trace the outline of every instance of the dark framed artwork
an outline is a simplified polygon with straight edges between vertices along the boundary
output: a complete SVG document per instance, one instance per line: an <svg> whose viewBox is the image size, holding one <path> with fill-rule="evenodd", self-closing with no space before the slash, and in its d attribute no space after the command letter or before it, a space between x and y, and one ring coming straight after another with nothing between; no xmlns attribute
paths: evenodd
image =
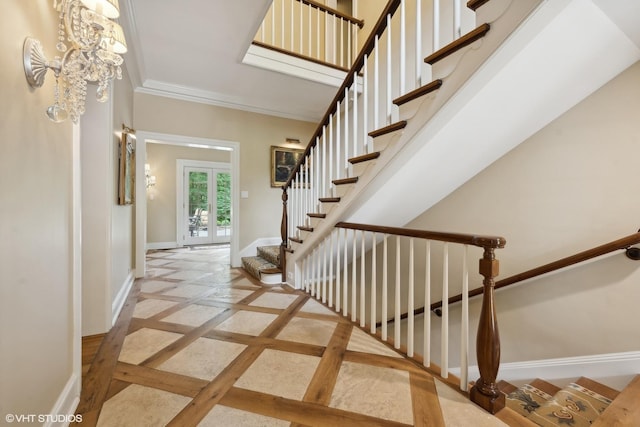
<svg viewBox="0 0 640 427"><path fill-rule="evenodd" d="M120 139L119 162L119 173L118 204L123 205L134 204L135 164L135 135L129 131L123 131L121 141Z"/></svg>
<svg viewBox="0 0 640 427"><path fill-rule="evenodd" d="M296 166L299 160L304 154L304 149L297 149L275 146L271 146L271 187L282 187L287 181L291 173Z"/></svg>

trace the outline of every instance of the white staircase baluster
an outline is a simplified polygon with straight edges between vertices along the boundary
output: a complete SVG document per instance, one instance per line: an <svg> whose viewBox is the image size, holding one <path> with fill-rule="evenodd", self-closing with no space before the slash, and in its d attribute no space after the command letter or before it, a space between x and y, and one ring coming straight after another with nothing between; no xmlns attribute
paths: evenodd
<svg viewBox="0 0 640 427"><path fill-rule="evenodd" d="M333 305L333 289L334 285L333 278L333 270L334 262L333 264L334 252L334 236L336 233L335 229L330 235L329 240L330 238L329 247L329 256L328 254L329 262L329 272L328 281L329 285L328 294L328 306L331 308Z"/></svg>
<svg viewBox="0 0 640 427"><path fill-rule="evenodd" d="M368 153L373 151L371 144L372 144L372 138L370 143L369 141L370 139L368 135L368 118L369 111L368 98L368 55L364 55L364 62L362 74L363 74L363 88L362 92L363 106L363 111L362 115L363 127L362 126L363 132L363 152Z"/></svg>
<svg viewBox="0 0 640 427"><path fill-rule="evenodd" d="M386 62L386 68L387 72L386 79L386 92L387 96L386 103L386 123L387 125L392 123L392 101L393 103L392 94L392 62L393 64L392 55L392 27L391 25L392 21L392 17L389 13L387 16L387 24L386 35L387 39Z"/></svg>
<svg viewBox="0 0 640 427"><path fill-rule="evenodd" d="M338 100L336 107L336 179L340 179L342 176L341 153L341 118L340 120L341 112L341 104Z"/></svg>
<svg viewBox="0 0 640 427"><path fill-rule="evenodd" d="M320 193L320 197L325 197L327 193L327 171L328 167L327 162L327 125L323 126L322 141L322 155L321 159L322 171L322 184Z"/></svg>
<svg viewBox="0 0 640 427"><path fill-rule="evenodd" d="M345 88L344 101L344 150L345 154L344 161L344 167L347 172L346 172L345 176L349 176L350 172L349 163L348 161L349 157L349 95L349 87Z"/></svg>
<svg viewBox="0 0 640 427"><path fill-rule="evenodd" d="M339 313L341 310L341 248L341 243L342 229L338 227L337 231L336 254L336 279L335 302L335 311Z"/></svg>
<svg viewBox="0 0 640 427"><path fill-rule="evenodd" d="M415 277L414 264L414 240L412 237L409 242L410 245L409 250L409 272L408 295L408 314L407 321L408 319L407 334L407 355L412 358L414 354L414 312L415 308L414 299L414 281Z"/></svg>
<svg viewBox="0 0 640 427"><path fill-rule="evenodd" d="M432 27L433 31L432 40L433 45L432 46L432 51L435 52L440 48L440 0L433 0L433 8Z"/></svg>
<svg viewBox="0 0 640 427"><path fill-rule="evenodd" d="M454 0L453 4L454 10L453 15L453 40L456 40L461 37L461 7L460 0Z"/></svg>
<svg viewBox="0 0 640 427"><path fill-rule="evenodd" d="M381 328L381 338L383 341L387 341L387 327L388 305L388 260L388 236L386 233L383 238L383 258L382 285Z"/></svg>
<svg viewBox="0 0 640 427"><path fill-rule="evenodd" d="M321 11L317 10L316 15L316 59L321 59L320 52L320 33L321 35L320 28L320 12Z"/></svg>
<svg viewBox="0 0 640 427"><path fill-rule="evenodd" d="M284 26L285 20L285 0L281 0L280 5L280 23L281 31L280 38L281 36L280 45L283 49L285 46L285 24Z"/></svg>
<svg viewBox="0 0 640 427"><path fill-rule="evenodd" d="M356 266L357 250L357 234L356 230L353 231L352 250L352 260L351 264L352 268L351 291L351 318L352 322L356 322L357 296L357 270Z"/></svg>
<svg viewBox="0 0 640 427"><path fill-rule="evenodd" d="M333 194L333 189L332 180L334 179L333 175L334 157L333 152L334 154L333 125L333 119L334 115L330 115L329 118L329 143L328 141L329 148L328 169L329 167L327 185L328 187L325 192L325 197L331 197Z"/></svg>
<svg viewBox="0 0 640 427"><path fill-rule="evenodd" d="M399 37L400 39L400 59L399 64L400 68L399 73L399 95L404 95L406 88L406 22L405 1L402 1L400 7L400 33Z"/></svg>
<svg viewBox="0 0 640 427"><path fill-rule="evenodd" d="M294 29L295 25L294 12L294 2L295 1L291 0L290 5L290 50L291 52L295 52L295 47L294 43L295 37Z"/></svg>
<svg viewBox="0 0 640 427"><path fill-rule="evenodd" d="M361 239L360 262L360 301L360 310L359 314L360 320L360 326L364 328L366 324L365 304L366 302L365 293L366 285L365 281L366 277L365 272L365 232L361 230Z"/></svg>
<svg viewBox="0 0 640 427"><path fill-rule="evenodd" d="M443 270L442 274L443 278L442 291L442 315L441 322L442 320L441 329L441 374L442 378L448 378L448 313L449 309L448 304L448 259L449 255L447 242L445 242L443 248Z"/></svg>
<svg viewBox="0 0 640 427"><path fill-rule="evenodd" d="M327 266L328 260L327 260L329 248L328 247L328 242L329 238L327 236L323 243L323 271L322 275L323 279L322 296L322 302L326 304L327 302L328 291L327 286Z"/></svg>
<svg viewBox="0 0 640 427"><path fill-rule="evenodd" d="M415 62L416 66L415 75L415 88L419 88L422 84L422 70L424 62L422 56L422 0L416 0L416 20L415 24L416 28L415 47Z"/></svg>
<svg viewBox="0 0 640 427"><path fill-rule="evenodd" d="M468 359L469 353L468 349L469 341L469 313L468 302L469 278L467 261L468 253L468 245L463 245L462 276L462 305L461 322L460 365L460 388L464 391L468 391L469 382L468 377Z"/></svg>
<svg viewBox="0 0 640 427"><path fill-rule="evenodd" d="M376 332L377 314L377 256L376 251L377 247L376 240L376 235L375 231L372 235L372 245L371 254L372 258L371 267L371 300L370 319L371 317L370 326L370 331L372 335Z"/></svg>
<svg viewBox="0 0 640 427"><path fill-rule="evenodd" d="M400 283L401 275L401 247L400 236L396 236L396 259L395 263L396 267L395 284L395 304L394 327L394 346L396 349L400 349L401 343L401 303L400 299L401 295L400 291L401 281Z"/></svg>
<svg viewBox="0 0 640 427"><path fill-rule="evenodd" d="M353 127L352 125L353 131L353 157L357 157L359 153L358 146L359 146L358 141L358 103L357 80L357 72L353 78L353 82L352 86L353 90Z"/></svg>
<svg viewBox="0 0 640 427"><path fill-rule="evenodd" d="M431 313L430 309L431 303L431 243L428 239L426 242L425 267L425 283L424 306L424 315L423 322L424 320L423 335L423 364L425 367L429 367L431 363Z"/></svg>
<svg viewBox="0 0 640 427"><path fill-rule="evenodd" d="M343 315L346 317L348 313L348 232L346 228L344 231L343 266L343 298L342 302L343 308Z"/></svg>
<svg viewBox="0 0 640 427"><path fill-rule="evenodd" d="M299 38L300 54L304 54L303 29L303 11L304 7L303 7L302 3L299 3L299 18L298 20L299 24L299 28L298 32Z"/></svg>
<svg viewBox="0 0 640 427"><path fill-rule="evenodd" d="M308 56L312 57L313 56L312 49L312 31L313 27L312 22L312 12L313 8L309 7L308 10L307 34L308 40Z"/></svg>
<svg viewBox="0 0 640 427"><path fill-rule="evenodd" d="M380 102L379 103L380 94L380 71L379 58L380 54L379 45L379 38L377 35L374 40L374 65L373 102L373 106L374 110L373 115L373 129L376 130L379 128L379 118L380 112L379 108Z"/></svg>
<svg viewBox="0 0 640 427"><path fill-rule="evenodd" d="M341 16L340 21L340 39L339 37L340 43L339 42L340 48L340 58L339 65L344 68L344 25L345 23L343 18Z"/></svg>
<svg viewBox="0 0 640 427"><path fill-rule="evenodd" d="M324 14L324 18L325 16L324 23L324 33L325 37L324 44L325 47L324 52L324 62L329 62L329 59L327 55L328 48L326 47L331 46L329 36L329 25L328 20L329 14L325 13ZM331 50L335 51L334 49Z"/></svg>

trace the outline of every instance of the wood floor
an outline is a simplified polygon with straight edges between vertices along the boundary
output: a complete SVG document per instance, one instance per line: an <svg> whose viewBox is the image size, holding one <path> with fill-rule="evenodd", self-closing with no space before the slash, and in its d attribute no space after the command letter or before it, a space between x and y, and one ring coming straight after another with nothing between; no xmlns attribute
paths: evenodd
<svg viewBox="0 0 640 427"><path fill-rule="evenodd" d="M83 415L82 426L404 426L491 426L504 424L476 407L463 397L414 364L307 295L285 286L265 286L246 276L242 270L229 268L229 246L158 251L148 254L148 275L142 280L136 281L116 324L106 336L86 340L88 357L90 345L101 342L85 375L78 413Z"/></svg>

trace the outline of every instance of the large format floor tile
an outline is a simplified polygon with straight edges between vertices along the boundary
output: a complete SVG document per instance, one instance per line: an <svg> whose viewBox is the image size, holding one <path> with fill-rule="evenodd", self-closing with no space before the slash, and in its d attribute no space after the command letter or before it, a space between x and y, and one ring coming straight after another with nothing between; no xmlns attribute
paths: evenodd
<svg viewBox="0 0 640 427"><path fill-rule="evenodd" d="M236 427L271 426L346 426L353 425L405 426L426 418L422 407L432 408L427 425L484 426L503 425L500 421L480 410L459 394L414 365L403 360L402 356L309 295L285 286L264 286L244 274L242 270L229 268L229 246L213 246L150 252L148 256L148 275L135 283L116 325L104 339L108 345L102 346L85 380L78 412L84 416L82 426L213 426Z"/></svg>

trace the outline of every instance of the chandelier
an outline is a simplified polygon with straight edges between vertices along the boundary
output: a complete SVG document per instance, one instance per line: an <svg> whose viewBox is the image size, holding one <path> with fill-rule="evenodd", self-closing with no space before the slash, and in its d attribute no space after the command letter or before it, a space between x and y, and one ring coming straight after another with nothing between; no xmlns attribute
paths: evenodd
<svg viewBox="0 0 640 427"><path fill-rule="evenodd" d="M122 79L121 65L123 61L121 55L127 51L126 43L122 27L113 20L119 16L118 0L54 0L53 7L59 12L58 41L55 47L60 54L51 61L47 60L39 40L29 37L25 39L23 60L27 80L32 87L37 88L43 85L46 73L49 69L53 70L56 79L54 91L54 104L47 108L46 114L53 122L61 122L70 117L75 124L84 112L87 89L87 82L97 83L96 97L99 102L107 101L111 82L114 78Z"/></svg>

